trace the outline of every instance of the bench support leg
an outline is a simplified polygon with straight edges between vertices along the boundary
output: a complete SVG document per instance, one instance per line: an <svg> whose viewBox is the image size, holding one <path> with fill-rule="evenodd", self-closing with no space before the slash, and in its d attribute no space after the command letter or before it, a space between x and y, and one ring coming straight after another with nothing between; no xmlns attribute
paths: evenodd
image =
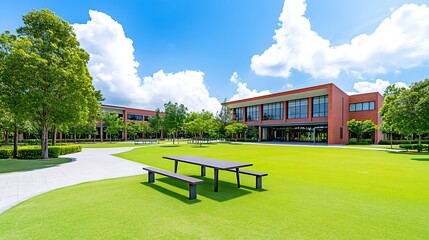
<svg viewBox="0 0 429 240"><path fill-rule="evenodd" d="M178 165L178 161L177 160L175 161L174 172L177 173Z"/></svg>
<svg viewBox="0 0 429 240"><path fill-rule="evenodd" d="M260 176L256 176L256 189L262 189L262 177Z"/></svg>
<svg viewBox="0 0 429 240"><path fill-rule="evenodd" d="M197 196L196 189L196 185L189 184L189 199L192 200L196 199L196 194Z"/></svg>
<svg viewBox="0 0 429 240"><path fill-rule="evenodd" d="M155 175L154 177L155 173L153 172L148 172L148 182L151 183L155 182Z"/></svg>
<svg viewBox="0 0 429 240"><path fill-rule="evenodd" d="M206 176L206 167L205 166L201 166L201 176Z"/></svg>
<svg viewBox="0 0 429 240"><path fill-rule="evenodd" d="M214 192L218 192L218 177L219 169L215 168L214 169Z"/></svg>
<svg viewBox="0 0 429 240"><path fill-rule="evenodd" d="M239 172L239 168L236 168L236 173L237 185L239 189L240 187L240 181Z"/></svg>

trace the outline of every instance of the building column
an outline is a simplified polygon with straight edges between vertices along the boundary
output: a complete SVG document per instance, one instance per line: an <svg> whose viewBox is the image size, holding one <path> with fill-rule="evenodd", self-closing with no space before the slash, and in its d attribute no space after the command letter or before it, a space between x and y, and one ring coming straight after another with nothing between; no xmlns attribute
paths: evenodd
<svg viewBox="0 0 429 240"><path fill-rule="evenodd" d="M312 97L309 97L308 100L308 112L309 110L308 114L308 118L311 122L312 120L312 104L313 100Z"/></svg>
<svg viewBox="0 0 429 240"><path fill-rule="evenodd" d="M259 121L257 122L262 123L263 112L261 111L263 111L263 107L261 103L258 107L258 109Z"/></svg>
<svg viewBox="0 0 429 240"><path fill-rule="evenodd" d="M288 113L287 101L283 101L283 122L286 122L287 120L287 111Z"/></svg>
<svg viewBox="0 0 429 240"><path fill-rule="evenodd" d="M123 110L123 125L124 123L123 135L124 141L127 141L127 132L125 127L127 122L127 110Z"/></svg>
<svg viewBox="0 0 429 240"><path fill-rule="evenodd" d="M262 139L262 126L259 126L258 129L258 133L259 131L258 136L258 141L260 142Z"/></svg>

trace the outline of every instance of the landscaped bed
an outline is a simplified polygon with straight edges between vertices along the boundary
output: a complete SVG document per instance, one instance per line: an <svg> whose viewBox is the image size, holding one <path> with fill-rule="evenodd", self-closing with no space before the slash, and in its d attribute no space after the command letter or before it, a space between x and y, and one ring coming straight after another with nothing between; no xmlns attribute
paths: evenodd
<svg viewBox="0 0 429 240"><path fill-rule="evenodd" d="M69 239L74 238L97 239L425 239L429 234L429 174L429 154L408 154L369 150L342 148L275 146L229 144L183 145L159 145L135 149L117 156L172 171L174 163L161 158L166 155L192 155L253 163L249 170L261 171L269 174L263 181L264 190L255 190L253 177L243 175L241 179L242 188L236 188L234 173L221 171L219 192L213 192L213 172L208 169L204 184L198 185L198 200L191 201L187 199L187 184L159 176L154 184L148 184L146 175L107 180L83 184L53 191L36 197L18 205L0 215L0 239ZM200 170L198 166L183 164L179 166L179 172L190 176L199 177Z"/></svg>

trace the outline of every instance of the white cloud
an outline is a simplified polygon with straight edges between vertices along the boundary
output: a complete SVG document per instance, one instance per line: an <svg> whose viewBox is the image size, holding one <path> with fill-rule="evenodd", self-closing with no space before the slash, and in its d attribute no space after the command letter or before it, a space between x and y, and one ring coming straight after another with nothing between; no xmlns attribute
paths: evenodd
<svg viewBox="0 0 429 240"><path fill-rule="evenodd" d="M407 69L421 65L429 59L429 13L429 9L426 5L406 4L397 9L392 11L391 15L380 24L371 35L363 34L353 38L349 44L334 46L311 29L310 21L304 16L306 9L305 0L285 0L283 10L279 18L280 22L280 28L276 30L273 38L275 43L261 54L253 56L251 66L254 72L261 75L289 77L291 69L295 69L308 73L317 78L336 78L343 71L349 71L353 73L384 73L403 69Z"/></svg>
<svg viewBox="0 0 429 240"><path fill-rule="evenodd" d="M348 92L349 95L352 95L361 93L378 92L381 94L383 94L385 90L388 86L392 84L389 81L380 79L376 79L376 81L375 82L363 81L354 83L354 89L358 92ZM394 83L396 87L402 87L406 88L408 87L405 83L401 82L398 82Z"/></svg>
<svg viewBox="0 0 429 240"><path fill-rule="evenodd" d="M204 84L204 72L186 70L176 73L165 73L161 70L151 76L144 77L143 82L137 73L137 68L139 64L134 57L134 52L133 41L126 37L122 25L114 20L108 15L101 12L90 10L89 13L91 20L84 24L73 24L74 30L81 45L91 56L88 66L90 72L94 79L94 85L96 89L101 90L108 103L142 108L153 109L158 107L163 110L163 104L169 101L182 103L192 111L200 111L203 109L213 112L220 110L220 102L215 98L209 96L209 92Z"/></svg>
<svg viewBox="0 0 429 240"><path fill-rule="evenodd" d="M270 94L272 93L268 90L264 90L260 92L259 92L255 89L252 90L247 87L247 83L241 82L241 80L237 72L235 72L231 75L230 80L231 82L237 85L237 87L236 94L228 101L232 101L242 99L259 96L264 95Z"/></svg>

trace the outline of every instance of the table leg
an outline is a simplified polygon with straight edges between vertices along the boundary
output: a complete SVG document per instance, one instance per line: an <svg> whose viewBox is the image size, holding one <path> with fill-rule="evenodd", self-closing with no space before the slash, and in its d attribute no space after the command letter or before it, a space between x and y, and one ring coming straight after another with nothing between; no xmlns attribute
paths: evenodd
<svg viewBox="0 0 429 240"><path fill-rule="evenodd" d="M218 192L218 177L219 169L215 168L214 169L214 191L217 192Z"/></svg>
<svg viewBox="0 0 429 240"><path fill-rule="evenodd" d="M240 181L239 172L239 168L236 168L236 173L237 185L239 189L240 187Z"/></svg>
<svg viewBox="0 0 429 240"><path fill-rule="evenodd" d="M177 160L175 161L174 172L177 173L178 165L178 161Z"/></svg>
<svg viewBox="0 0 429 240"><path fill-rule="evenodd" d="M201 176L206 176L206 167L205 166L201 166Z"/></svg>

